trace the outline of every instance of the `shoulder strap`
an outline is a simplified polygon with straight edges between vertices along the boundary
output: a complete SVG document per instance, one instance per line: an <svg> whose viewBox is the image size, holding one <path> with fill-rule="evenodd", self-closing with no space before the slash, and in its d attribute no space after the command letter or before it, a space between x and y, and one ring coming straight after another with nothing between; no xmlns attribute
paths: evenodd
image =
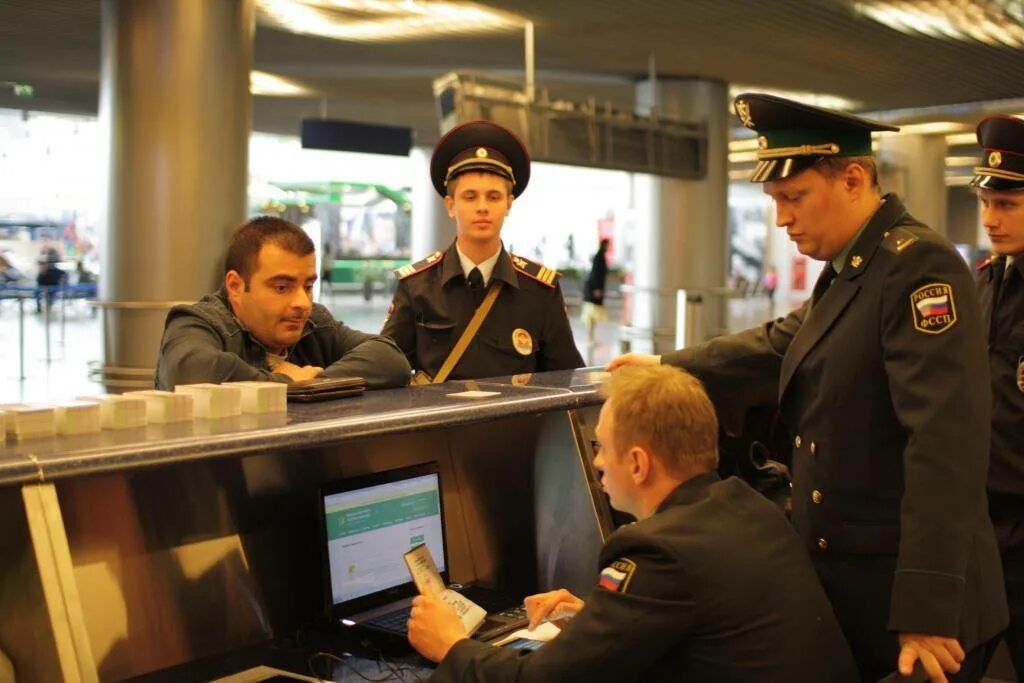
<svg viewBox="0 0 1024 683"><path fill-rule="evenodd" d="M477 310L438 372L433 379L431 383L443 383L451 372L455 368L491 309L500 292L503 283L499 280L493 280L484 298Z"/></svg>

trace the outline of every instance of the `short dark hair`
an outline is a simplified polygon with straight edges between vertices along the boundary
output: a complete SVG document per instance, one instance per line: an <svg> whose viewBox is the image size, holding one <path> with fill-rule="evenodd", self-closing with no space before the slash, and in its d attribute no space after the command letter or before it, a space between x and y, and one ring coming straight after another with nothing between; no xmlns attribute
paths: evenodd
<svg viewBox="0 0 1024 683"><path fill-rule="evenodd" d="M845 171L847 167L853 164L859 164L869 176L872 187L877 189L879 185L878 178L878 167L874 156L857 156L843 157L825 156L815 163L814 167L828 179L832 181Z"/></svg>
<svg viewBox="0 0 1024 683"><path fill-rule="evenodd" d="M239 273L248 289L250 279L257 267L257 262L260 251L265 244L270 243L299 256L305 256L315 252L315 245L309 236L295 224L282 218L262 215L252 218L235 229L231 236L225 260L225 276L231 269Z"/></svg>

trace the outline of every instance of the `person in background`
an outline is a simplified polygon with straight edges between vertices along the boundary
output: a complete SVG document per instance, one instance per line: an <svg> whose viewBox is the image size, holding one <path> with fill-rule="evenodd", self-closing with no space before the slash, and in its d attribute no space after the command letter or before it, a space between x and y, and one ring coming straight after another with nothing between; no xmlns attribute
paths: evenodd
<svg viewBox="0 0 1024 683"><path fill-rule="evenodd" d="M952 244L912 217L896 195L880 196L870 132L893 127L768 95L743 94L734 103L741 122L759 135L758 162L751 176L775 202L777 225L785 229L801 254L827 263L808 302L787 316L755 328L661 356L626 355L608 366L663 363L683 368L703 379L720 412L735 414L755 402L777 400L781 422L792 440L792 520L811 557L865 681L875 681L898 669L906 675L919 660L933 681L979 681L1008 618L1000 562L985 493L991 405L982 317L970 271Z"/></svg>
<svg viewBox="0 0 1024 683"><path fill-rule="evenodd" d="M595 342L595 329L597 323L607 320L607 314L604 304L605 290L608 270L607 253L610 243L610 239L604 238L599 242L599 247L592 260L591 268L583 287L583 300L582 319L587 324L588 336L588 347L592 347Z"/></svg>
<svg viewBox="0 0 1024 683"><path fill-rule="evenodd" d="M532 628L544 620L572 617L555 638L532 653L470 640L452 608L434 597L414 597L408 628L409 642L425 657L439 664L432 682L576 681L640 682L712 681L780 683L856 681L856 668L831 609L800 542L782 512L736 477L722 480L716 475L718 430L715 410L698 379L671 367L645 367L616 372L601 389L606 398L595 430L599 444L593 464L614 508L634 515L638 521L615 530L601 550L597 583L585 601L563 589L528 597L525 601Z"/></svg>
<svg viewBox="0 0 1024 683"><path fill-rule="evenodd" d="M987 336L992 396L991 455L988 476L989 507L1001 553L1010 615L1010 622L1005 638L1018 678L1024 677L1024 119L1008 116L991 116L981 121L977 128L977 139L984 152L972 183L981 204L982 223L990 239L993 256L978 269L977 277L983 313L983 328Z"/></svg>
<svg viewBox="0 0 1024 683"><path fill-rule="evenodd" d="M259 215L236 228L227 249L223 287L194 304L176 306L168 313L158 359L155 384L159 389L170 389L179 384L255 380L289 382L320 377L362 377L369 389L408 385L411 370L403 355L390 339L356 331L335 320L325 307L312 301L312 288L317 278L314 242L297 225L279 218Z"/></svg>

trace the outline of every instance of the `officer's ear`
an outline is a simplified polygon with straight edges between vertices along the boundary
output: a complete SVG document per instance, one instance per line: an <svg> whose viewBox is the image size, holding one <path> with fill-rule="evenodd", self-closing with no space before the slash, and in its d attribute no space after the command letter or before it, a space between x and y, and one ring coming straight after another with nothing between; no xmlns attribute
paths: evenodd
<svg viewBox="0 0 1024 683"><path fill-rule="evenodd" d="M454 203L454 199L451 194L446 194L443 199L447 211L450 218L455 218Z"/></svg>
<svg viewBox="0 0 1024 683"><path fill-rule="evenodd" d="M644 448L637 446L633 446L626 455L627 463L631 477L636 485L644 484L650 476L652 467L651 456Z"/></svg>
<svg viewBox="0 0 1024 683"><path fill-rule="evenodd" d="M847 165L843 172L842 181L846 190L856 199L867 189L871 187L870 176L867 171L861 164L855 162Z"/></svg>

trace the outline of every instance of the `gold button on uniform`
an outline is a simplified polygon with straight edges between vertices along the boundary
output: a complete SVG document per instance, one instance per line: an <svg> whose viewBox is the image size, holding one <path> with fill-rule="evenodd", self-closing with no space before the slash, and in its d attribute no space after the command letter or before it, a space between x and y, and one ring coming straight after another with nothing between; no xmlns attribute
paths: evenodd
<svg viewBox="0 0 1024 683"><path fill-rule="evenodd" d="M812 498L813 503L818 504L822 503L823 497L822 493L818 490L813 490L811 496L811 500Z"/></svg>
<svg viewBox="0 0 1024 683"><path fill-rule="evenodd" d="M828 546L828 541L824 538L818 538L817 543L818 547L822 550L827 550Z"/></svg>
<svg viewBox="0 0 1024 683"><path fill-rule="evenodd" d="M816 455L816 443L812 441L810 444L809 448L812 455Z"/></svg>
<svg viewBox="0 0 1024 683"><path fill-rule="evenodd" d="M794 444L796 448L800 448L802 443L801 438L798 434L794 440Z"/></svg>

